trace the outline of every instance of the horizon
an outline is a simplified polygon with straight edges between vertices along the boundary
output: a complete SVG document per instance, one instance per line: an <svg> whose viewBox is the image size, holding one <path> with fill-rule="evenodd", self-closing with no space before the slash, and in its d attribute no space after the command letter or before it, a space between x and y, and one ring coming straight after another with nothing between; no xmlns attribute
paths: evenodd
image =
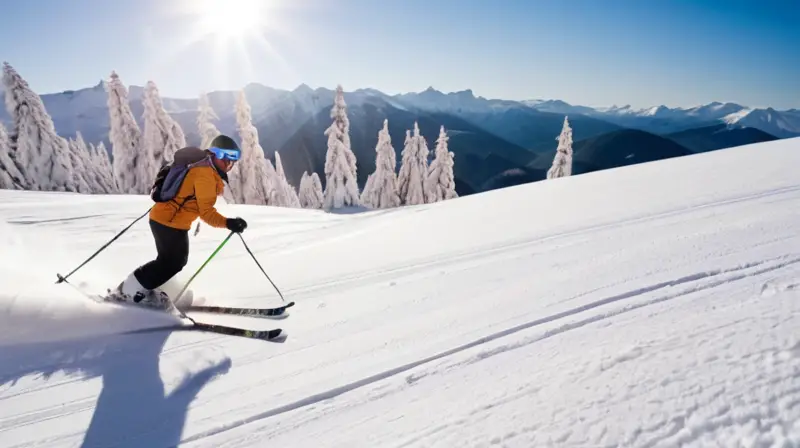
<svg viewBox="0 0 800 448"><path fill-rule="evenodd" d="M389 96L393 96L411 93L420 93L431 88L446 95L470 90L476 98L482 98L489 101L513 101L520 102L528 100L555 101L564 101L559 98L529 98L521 100L508 98L488 97L480 94L469 88L455 91L445 91L434 86L430 86L418 91L408 91L391 93L372 87L358 87L351 89L344 88L344 94L353 93L363 90L377 90ZM645 110L655 107L664 106L674 109L689 109L696 107L704 106L714 103L724 104L735 102L731 101L713 100L709 102L683 106L672 106L661 104L655 104L639 108L628 104L616 104L589 106L585 104L576 104L565 101L568 105L576 107L595 107L599 109L606 107L618 107L622 108L628 106L635 110ZM337 86L312 86L307 83L301 83L291 88L279 88L255 81L247 83L240 88L228 89L218 89L204 92L208 94L220 92L234 93L249 85L256 85L280 91L291 92L304 85L312 90L325 89L334 93ZM77 91L91 89L99 84L95 84L54 92L36 93L40 95L58 95L70 91ZM771 106L757 107L746 104L735 103L747 109L764 109L771 108L777 111L786 111L799 108L776 108ZM200 93L194 96L171 96L162 94L162 98L166 98L174 100L197 100ZM143 89L143 84L134 83L130 84L122 80L129 92L132 87ZM0 94L4 87L0 83ZM98 82L108 81L106 79L102 79Z"/></svg>
<svg viewBox="0 0 800 448"><path fill-rule="evenodd" d="M662 105L672 108L688 108L713 102L736 103L749 108L800 109L800 92L795 82L800 76L800 60L794 56L800 30L793 26L800 17L800 5L788 0L769 0L756 5L708 0L676 0L641 3L631 0L615 0L600 4L587 0L576 5L512 0L497 5L471 0L411 1L403 6L351 0L335 5L318 0L274 0L258 3L259 11L237 16L252 0L227 0L212 14L198 6L216 0L177 0L169 5L152 0L120 0L112 4L98 0L77 0L68 5L54 0L34 0L19 3L0 0L9 20L0 31L0 54L42 95L93 87L115 70L126 85L141 86L152 79L166 98L195 99L201 91L236 91L251 83L290 91L301 85L332 90L340 83L347 92L372 88L389 95L423 91L430 86L444 93L472 90L476 97L520 101L536 99L564 101L572 105L604 107L629 105L636 110ZM76 48L92 55L83 60L76 56ZM73 25L92 20L92 28ZM50 10L46 17L36 15L41 8ZM561 23L570 28L565 35Z"/></svg>

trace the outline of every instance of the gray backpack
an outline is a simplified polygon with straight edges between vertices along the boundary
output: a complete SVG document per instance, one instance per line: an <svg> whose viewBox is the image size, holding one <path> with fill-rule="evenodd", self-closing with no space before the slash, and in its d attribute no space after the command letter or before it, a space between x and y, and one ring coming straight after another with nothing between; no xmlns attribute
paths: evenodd
<svg viewBox="0 0 800 448"><path fill-rule="evenodd" d="M191 168L204 165L210 166L210 158L206 151L196 147L186 147L176 151L173 162L164 165L158 172L151 190L151 198L156 202L168 202L172 200L176 197L185 178ZM192 195L185 200L192 199Z"/></svg>

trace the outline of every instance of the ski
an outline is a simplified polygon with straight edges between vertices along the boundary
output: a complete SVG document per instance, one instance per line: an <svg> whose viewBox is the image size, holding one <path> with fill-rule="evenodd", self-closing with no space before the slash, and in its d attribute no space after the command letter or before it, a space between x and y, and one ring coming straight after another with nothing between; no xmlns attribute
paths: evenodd
<svg viewBox="0 0 800 448"><path fill-rule="evenodd" d="M265 330L257 330L240 327L235 327L210 323L198 322L193 319L189 319L190 325L180 324L175 326L171 325L158 330L194 330L214 333L224 335L235 336L258 340L269 341L275 340L287 334L280 328L276 328ZM115 305L123 308L143 310L168 315L179 318L183 321L184 318L180 316L176 313L177 309L172 305L165 309L157 307L145 306L121 300L114 300L112 295L104 296L97 294L91 294L76 288L80 292L89 299L97 303L102 304ZM153 329L145 329L141 330L133 330L125 333L136 333L153 331ZM287 306L293 305L293 302Z"/></svg>
<svg viewBox="0 0 800 448"><path fill-rule="evenodd" d="M265 330L254 330L245 328L198 322L194 322L188 329L196 329L200 331L205 331L225 335L242 337L259 340L270 341L275 339L285 334L281 328L277 328Z"/></svg>
<svg viewBox="0 0 800 448"><path fill-rule="evenodd" d="M296 302L290 302L285 305L277 307L260 308L256 307L233 307L202 305L194 305L181 308L185 313L196 312L219 314L245 316L250 317L269 318L280 317L284 315L286 309L293 306Z"/></svg>

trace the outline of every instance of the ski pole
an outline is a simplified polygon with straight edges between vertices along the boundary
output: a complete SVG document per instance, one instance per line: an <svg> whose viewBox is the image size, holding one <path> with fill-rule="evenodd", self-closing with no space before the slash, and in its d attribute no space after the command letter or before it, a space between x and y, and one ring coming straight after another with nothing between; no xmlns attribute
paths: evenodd
<svg viewBox="0 0 800 448"><path fill-rule="evenodd" d="M194 279L211 260L221 249L228 241L234 233L232 230L228 235L219 245L206 260L189 279L183 288L173 301L173 304L178 302L178 301L188 288L190 284ZM188 318L183 311L179 310L183 317Z"/></svg>
<svg viewBox="0 0 800 448"><path fill-rule="evenodd" d="M243 238L241 234L238 234L247 251L253 259L259 268L275 289L278 293L282 300L282 301L286 302L284 298L280 291L275 284L267 274L256 258L253 253L247 245Z"/></svg>
<svg viewBox="0 0 800 448"><path fill-rule="evenodd" d="M125 228L104 245L80 265L65 276L61 276L61 275L57 273L58 281L55 283L58 284L64 282L72 275L78 270L85 265L95 257L128 230L137 222L149 213L152 208L151 206L144 214L137 218Z"/></svg>

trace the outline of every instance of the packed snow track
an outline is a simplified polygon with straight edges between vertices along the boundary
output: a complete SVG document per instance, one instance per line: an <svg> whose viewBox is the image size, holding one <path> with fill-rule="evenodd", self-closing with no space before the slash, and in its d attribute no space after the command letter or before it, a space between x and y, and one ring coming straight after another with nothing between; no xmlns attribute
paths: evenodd
<svg viewBox="0 0 800 448"><path fill-rule="evenodd" d="M77 290L102 293L156 253L144 219L63 284L55 284L57 273L68 273L151 205L147 197L0 191L0 434L1 447L240 447L261 446L304 447L761 446L800 446L800 176L800 139L787 139L509 188L435 204L354 214L329 214L320 211L220 204L222 214L245 217L250 226L243 236L287 300L297 302L284 320L267 320L193 313L198 321L265 329L279 326L288 332L286 340L266 342L172 328L177 319L162 314L93 303ZM237 239L232 239L193 282L194 295L209 304L235 306L278 306L282 301ZM203 225L192 239L190 263L170 285L178 290L228 233Z"/></svg>

